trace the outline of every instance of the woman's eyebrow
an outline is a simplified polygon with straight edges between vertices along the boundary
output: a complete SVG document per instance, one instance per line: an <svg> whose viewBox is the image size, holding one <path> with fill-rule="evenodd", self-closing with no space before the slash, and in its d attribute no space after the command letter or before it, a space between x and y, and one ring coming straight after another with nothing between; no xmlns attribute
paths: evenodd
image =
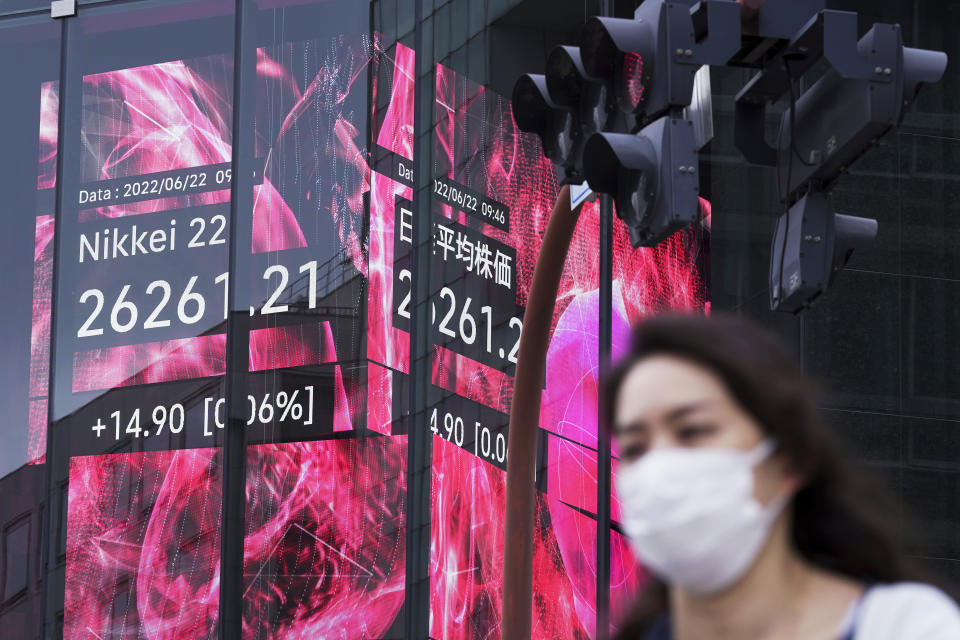
<svg viewBox="0 0 960 640"><path fill-rule="evenodd" d="M713 400L708 399L689 403L676 407L668 412L665 417L665 422L675 422L689 414L715 404Z"/></svg>
<svg viewBox="0 0 960 640"><path fill-rule="evenodd" d="M625 424L621 423L616 423L614 426L614 433L620 434L631 433L643 433L647 431L647 426L642 420L635 420Z"/></svg>

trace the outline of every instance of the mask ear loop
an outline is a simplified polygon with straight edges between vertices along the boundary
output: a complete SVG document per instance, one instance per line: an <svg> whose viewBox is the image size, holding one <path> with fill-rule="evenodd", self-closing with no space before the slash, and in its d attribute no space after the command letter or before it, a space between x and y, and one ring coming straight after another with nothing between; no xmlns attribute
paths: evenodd
<svg viewBox="0 0 960 640"><path fill-rule="evenodd" d="M751 450L745 453L746 458L753 467L770 457L777 448L776 441L770 437L764 439Z"/></svg>
<svg viewBox="0 0 960 640"><path fill-rule="evenodd" d="M751 467L754 467L768 458L773 454L777 446L776 442L773 438L767 437L759 443L750 451L746 452L746 458L750 463ZM776 495L766 504L761 506L771 521L782 511L792 498L790 491L785 493L781 492Z"/></svg>

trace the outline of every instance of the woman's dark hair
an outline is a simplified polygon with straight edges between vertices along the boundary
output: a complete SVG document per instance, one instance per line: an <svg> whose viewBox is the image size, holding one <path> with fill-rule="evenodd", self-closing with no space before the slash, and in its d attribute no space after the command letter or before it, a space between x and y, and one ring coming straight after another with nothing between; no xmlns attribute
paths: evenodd
<svg viewBox="0 0 960 640"><path fill-rule="evenodd" d="M776 452L803 480L792 501L792 543L801 556L818 567L868 584L918 579L917 573L908 565L887 522L892 513L875 486L844 462L833 436L821 420L810 384L805 380L779 341L770 332L738 317L666 314L653 317L637 326L630 350L611 372L601 393L601 412L609 429L619 389L627 373L640 361L652 355L672 355L700 365L713 373L723 382L732 396L776 442ZM663 583L652 579L620 630L619 638L638 638L667 607L667 590Z"/></svg>

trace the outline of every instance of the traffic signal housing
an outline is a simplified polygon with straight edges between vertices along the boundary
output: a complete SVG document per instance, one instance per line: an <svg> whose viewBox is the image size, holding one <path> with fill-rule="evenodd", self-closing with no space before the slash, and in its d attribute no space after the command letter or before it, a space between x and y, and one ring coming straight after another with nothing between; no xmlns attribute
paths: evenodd
<svg viewBox="0 0 960 640"><path fill-rule="evenodd" d="M791 203L810 188L827 189L881 138L899 125L923 83L939 81L948 62L945 53L904 47L899 25L877 23L861 38L857 39L857 15L851 12L824 10L806 24L777 58L770 60L762 71L755 75L737 96L735 114L735 142L749 162L779 167L779 190L782 202ZM774 146L765 140L767 106L791 92L791 86L821 59L828 61L829 69L797 98L791 100L781 117L780 134Z"/></svg>
<svg viewBox="0 0 960 640"><path fill-rule="evenodd" d="M690 103L697 70L703 65L722 65L735 55L741 46L739 5L729 0L682 1L646 0L636 10L634 19L591 17L583 28L580 48L584 69L589 76L603 80L611 89L615 97L614 102L619 109L636 117L638 125L642 126L675 109L682 109Z"/></svg>
<svg viewBox="0 0 960 640"><path fill-rule="evenodd" d="M655 245L696 220L699 212L697 156L693 123L687 120L665 116L648 125L637 134L611 133L597 133L589 138L584 151L585 178L592 190L613 195L617 215L626 223L634 247Z"/></svg>
<svg viewBox="0 0 960 640"><path fill-rule="evenodd" d="M541 74L525 74L518 79L513 91L512 101L514 118L519 129L537 134L541 139L545 157L561 167L567 162L573 147L574 136L579 134L575 131L573 115L570 110L554 102L547 89L546 77Z"/></svg>
<svg viewBox="0 0 960 640"><path fill-rule="evenodd" d="M848 262L855 248L867 246L875 239L878 228L877 220L834 213L830 196L823 192L811 192L803 197L778 219L771 244L770 283L770 304L772 310L796 314L806 309L833 283L839 272Z"/></svg>
<svg viewBox="0 0 960 640"><path fill-rule="evenodd" d="M903 47L900 25L877 23L859 39L856 13L822 10L804 25L776 58L771 59L736 97L735 142L750 162L777 167L778 192L788 211L779 219L771 246L770 303L773 310L798 314L829 288L855 248L869 244L877 234L876 220L834 214L828 193L853 164L899 124L923 84L940 80L948 62L945 53ZM765 141L766 107L786 94L791 98L780 120L780 132L774 146ZM797 98L793 85L823 58L830 67Z"/></svg>
<svg viewBox="0 0 960 640"><path fill-rule="evenodd" d="M794 112L788 111L782 115L780 139L777 146L780 167L786 167L791 154L797 154L788 184L782 170L781 189L783 193L793 193L812 182L827 189L879 140L902 122L903 117L924 83L937 82L944 75L948 57L942 52L903 47L899 25L876 24L858 42L856 52L866 62L865 77L846 78L835 69L829 70L798 98Z"/></svg>

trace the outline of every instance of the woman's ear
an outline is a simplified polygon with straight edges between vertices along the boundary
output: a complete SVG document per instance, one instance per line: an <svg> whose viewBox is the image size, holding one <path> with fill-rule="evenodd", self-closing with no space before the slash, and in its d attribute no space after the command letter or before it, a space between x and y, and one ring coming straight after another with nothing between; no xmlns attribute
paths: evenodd
<svg viewBox="0 0 960 640"><path fill-rule="evenodd" d="M804 477L791 462L780 455L774 454L758 465L755 470L756 487L755 492L755 497L765 504L777 497L784 496L788 497L794 495L802 486Z"/></svg>
<svg viewBox="0 0 960 640"><path fill-rule="evenodd" d="M770 459L775 465L777 475L781 477L780 495L793 495L797 493L805 482L805 474L798 469L796 464L780 455L775 455Z"/></svg>

